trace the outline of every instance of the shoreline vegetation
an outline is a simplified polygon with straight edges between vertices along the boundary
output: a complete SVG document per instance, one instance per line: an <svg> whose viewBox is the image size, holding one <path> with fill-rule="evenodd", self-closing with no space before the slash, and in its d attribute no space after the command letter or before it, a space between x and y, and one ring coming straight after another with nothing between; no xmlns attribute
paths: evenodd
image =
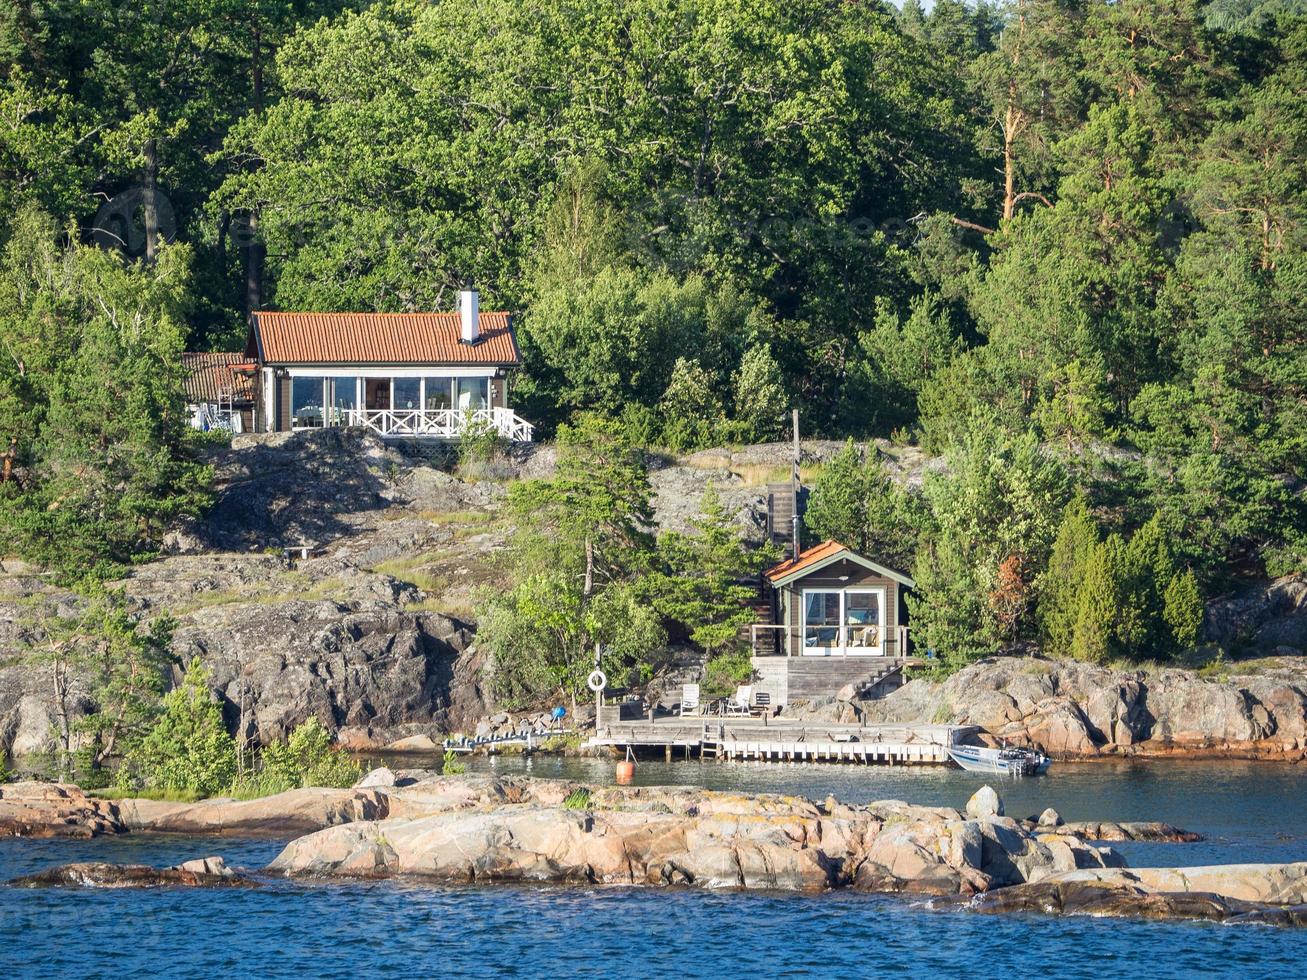
<svg viewBox="0 0 1307 980"><path fill-rule="evenodd" d="M520 777L450 776L382 769L347 790L303 789L248 803L165 804L129 799L108 807L71 787L17 783L0 792L0 830L7 836L81 836L119 832L295 836L267 867L253 871L230 869L220 857L203 857L166 869L87 863L61 866L9 882L14 886L146 887L255 885L273 879L369 879L410 876L427 881L485 884L512 882L818 892L843 890L922 896L980 911L1213 920L1284 925L1307 925L1307 863L1132 869L1104 840L1194 841L1198 836L1163 824L1066 823L1053 809L1023 820L1005 814L1001 796L986 785L960 810L887 801L858 805L799 797L710 791L684 787L614 787Z"/></svg>

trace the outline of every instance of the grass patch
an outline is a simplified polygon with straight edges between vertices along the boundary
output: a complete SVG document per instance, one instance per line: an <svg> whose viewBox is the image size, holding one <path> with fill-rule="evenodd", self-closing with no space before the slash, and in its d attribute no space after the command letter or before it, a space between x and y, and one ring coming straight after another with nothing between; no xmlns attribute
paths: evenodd
<svg viewBox="0 0 1307 980"><path fill-rule="evenodd" d="M589 808L591 803L591 791L586 788L578 788L570 793L563 802L563 808L569 810L585 810Z"/></svg>
<svg viewBox="0 0 1307 980"><path fill-rule="evenodd" d="M437 525L450 525L462 527L488 525L493 521L494 515L487 511L465 509L461 510L446 511L424 510L418 513L421 518Z"/></svg>
<svg viewBox="0 0 1307 980"><path fill-rule="evenodd" d="M466 763L460 761L458 755L451 750L447 750L443 756L441 772L445 775L459 775L467 772L468 767Z"/></svg>

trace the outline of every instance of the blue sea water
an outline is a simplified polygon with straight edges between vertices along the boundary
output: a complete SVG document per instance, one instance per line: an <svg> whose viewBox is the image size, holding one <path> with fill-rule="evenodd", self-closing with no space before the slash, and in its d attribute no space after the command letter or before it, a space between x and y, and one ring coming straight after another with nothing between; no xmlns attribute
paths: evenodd
<svg viewBox="0 0 1307 980"><path fill-rule="evenodd" d="M907 899L844 893L808 896L614 888L443 887L412 881L317 883L271 881L256 889L128 891L0 888L0 976L333 977L337 976L548 977L901 977L1302 976L1307 969L1307 932L1256 926L984 915ZM1053 804L1068 819L1161 819L1212 835L1206 843L1189 845L1133 845L1127 856L1135 865L1307 860L1307 787L1302 766L1195 764L1060 767L1048 778L1000 786L1011 814L1023 815ZM694 783L860 800L896 797L920 803L959 805L980 781L949 770L890 770L827 766L759 766L640 763L638 780L650 783ZM166 864L216 852L234 865L257 869L277 853L282 841L133 835L87 841L0 841L0 880L77 859ZM599 779L611 772L610 763L536 759L529 766L534 775ZM500 760L498 769L525 769L525 762Z"/></svg>

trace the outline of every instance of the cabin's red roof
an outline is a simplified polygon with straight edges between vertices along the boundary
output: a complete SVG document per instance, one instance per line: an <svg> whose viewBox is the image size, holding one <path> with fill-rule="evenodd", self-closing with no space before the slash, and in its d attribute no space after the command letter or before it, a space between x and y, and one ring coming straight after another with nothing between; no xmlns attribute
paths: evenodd
<svg viewBox="0 0 1307 980"><path fill-rule="evenodd" d="M192 404L213 403L229 399L235 402L254 402L254 377L258 364L241 353L221 352L189 352L182 354L182 365L185 372L183 383L188 402Z"/></svg>
<svg viewBox="0 0 1307 980"><path fill-rule="evenodd" d="M514 366L521 363L508 312L480 312L479 317L480 338L473 345L460 342L460 313L364 313L257 312L252 317L262 362L276 364L449 364Z"/></svg>
<svg viewBox="0 0 1307 980"><path fill-rule="evenodd" d="M791 558L767 570L765 574L768 580L774 582L792 575L843 552L852 550L837 541L827 540L800 553L797 558Z"/></svg>

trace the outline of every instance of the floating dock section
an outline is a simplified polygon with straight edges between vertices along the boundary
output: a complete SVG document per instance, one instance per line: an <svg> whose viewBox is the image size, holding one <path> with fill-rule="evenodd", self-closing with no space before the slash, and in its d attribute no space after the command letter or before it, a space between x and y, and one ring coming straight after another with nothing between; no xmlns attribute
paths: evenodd
<svg viewBox="0 0 1307 980"><path fill-rule="evenodd" d="M671 717L649 720L604 722L589 745L645 753L662 753L666 759L701 759L723 761L834 762L893 765L937 765L949 763L948 746L979 730L973 726L882 724L855 725L796 721L777 718L691 718Z"/></svg>

